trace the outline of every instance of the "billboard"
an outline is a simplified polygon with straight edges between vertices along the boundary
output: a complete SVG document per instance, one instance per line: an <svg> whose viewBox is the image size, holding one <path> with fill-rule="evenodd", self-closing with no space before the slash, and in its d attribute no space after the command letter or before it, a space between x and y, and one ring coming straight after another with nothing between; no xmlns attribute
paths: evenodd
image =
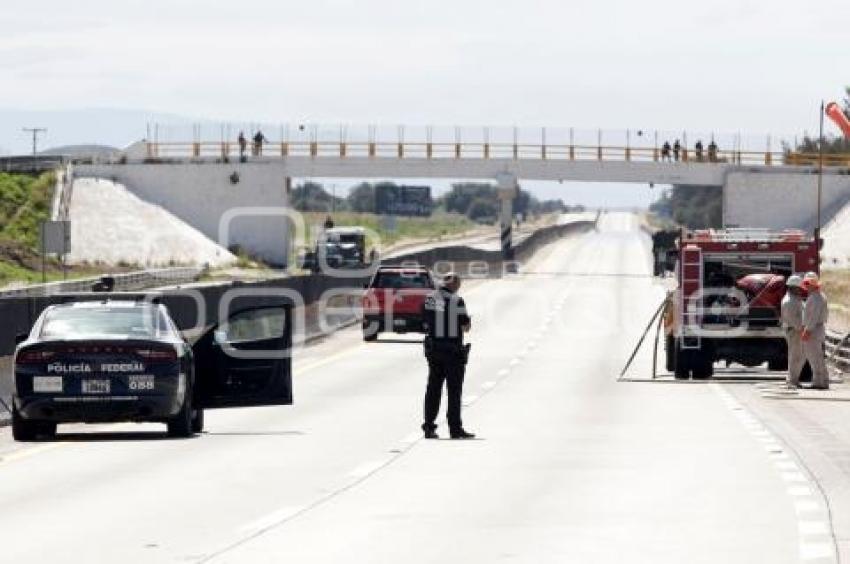
<svg viewBox="0 0 850 564"><path fill-rule="evenodd" d="M390 183L384 183L375 185L375 212L379 214L406 216L430 216L433 208L433 201L431 195L431 188L427 186L414 186L398 185Z"/></svg>

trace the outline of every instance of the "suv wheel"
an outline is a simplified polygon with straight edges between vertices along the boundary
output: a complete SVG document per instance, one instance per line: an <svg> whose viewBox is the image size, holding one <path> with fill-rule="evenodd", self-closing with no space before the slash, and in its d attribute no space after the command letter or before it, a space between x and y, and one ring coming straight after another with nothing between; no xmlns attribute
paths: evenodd
<svg viewBox="0 0 850 564"><path fill-rule="evenodd" d="M32 441L36 439L39 429L39 422L25 419L20 415L16 407L13 406L12 413L12 432L14 440L19 441Z"/></svg>
<svg viewBox="0 0 850 564"><path fill-rule="evenodd" d="M190 389L186 394L183 405L178 413L167 420L167 432L170 437L186 438L192 436L193 432L192 423L193 425L193 413Z"/></svg>
<svg viewBox="0 0 850 564"><path fill-rule="evenodd" d="M204 409L194 409L191 424L191 428L193 433L199 433L203 432L204 426Z"/></svg>

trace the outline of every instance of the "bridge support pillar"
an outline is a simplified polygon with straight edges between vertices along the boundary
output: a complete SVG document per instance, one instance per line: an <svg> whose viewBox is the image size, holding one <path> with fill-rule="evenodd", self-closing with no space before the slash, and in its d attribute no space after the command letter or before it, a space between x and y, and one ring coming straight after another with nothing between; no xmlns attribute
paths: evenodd
<svg viewBox="0 0 850 564"><path fill-rule="evenodd" d="M497 176L498 190L499 198L501 202L500 227L500 237L503 262L507 263L514 260L512 240L513 210L513 201L517 193L517 179L515 175L508 173L504 173Z"/></svg>

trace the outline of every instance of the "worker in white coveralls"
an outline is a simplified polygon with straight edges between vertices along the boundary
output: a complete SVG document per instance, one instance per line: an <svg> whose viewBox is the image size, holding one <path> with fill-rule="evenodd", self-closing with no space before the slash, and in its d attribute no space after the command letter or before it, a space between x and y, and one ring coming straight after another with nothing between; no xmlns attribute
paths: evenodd
<svg viewBox="0 0 850 564"><path fill-rule="evenodd" d="M781 303L781 320L787 344L788 354L788 372L787 385L790 390L799 388L800 375L805 364L805 358L801 338L801 334L803 327L803 311L804 307L802 288L803 278L799 275L790 275L786 282L787 292Z"/></svg>
<svg viewBox="0 0 850 564"><path fill-rule="evenodd" d="M812 271L804 276L802 287L808 294L803 311L803 329L801 333L804 354L811 367L813 376L812 388L825 390L829 388L829 377L824 354L825 330L828 314L828 306L826 298L820 289L820 281L818 275Z"/></svg>

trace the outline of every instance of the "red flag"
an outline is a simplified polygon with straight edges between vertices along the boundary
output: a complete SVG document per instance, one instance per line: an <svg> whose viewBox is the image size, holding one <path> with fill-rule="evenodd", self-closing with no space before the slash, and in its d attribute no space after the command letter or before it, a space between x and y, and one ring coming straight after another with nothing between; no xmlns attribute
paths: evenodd
<svg viewBox="0 0 850 564"><path fill-rule="evenodd" d="M826 115L839 127L847 138L850 138L850 121L838 104L834 102L830 102L826 107L825 110Z"/></svg>

